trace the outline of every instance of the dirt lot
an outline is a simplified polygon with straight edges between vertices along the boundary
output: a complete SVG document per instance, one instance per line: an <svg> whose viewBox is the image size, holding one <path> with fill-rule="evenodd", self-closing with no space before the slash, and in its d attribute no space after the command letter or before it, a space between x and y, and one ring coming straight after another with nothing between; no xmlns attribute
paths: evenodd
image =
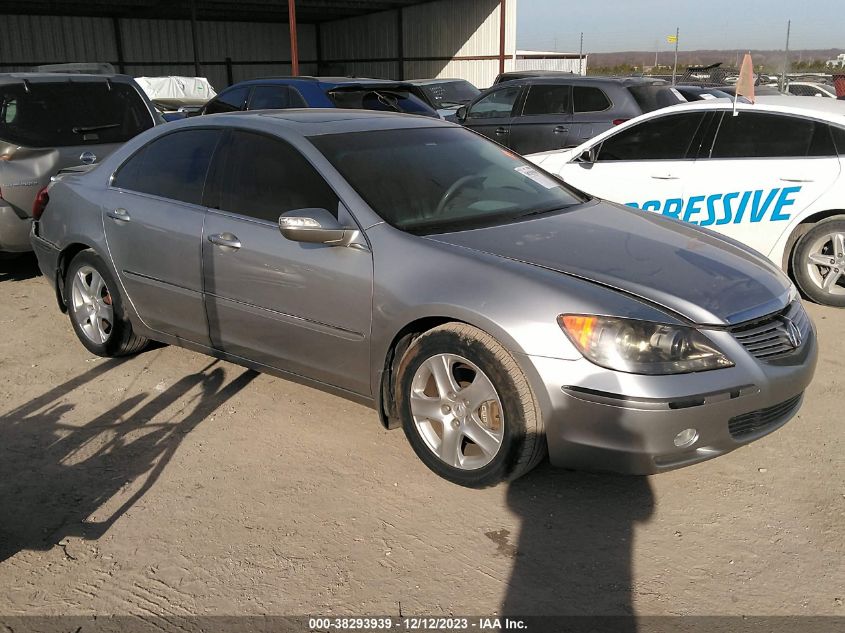
<svg viewBox="0 0 845 633"><path fill-rule="evenodd" d="M416 459L400 431L382 431L373 411L323 393L177 348L159 347L120 362L94 358L77 342L66 317L58 312L50 290L30 259L0 267L0 614L380 614L490 614L505 611L527 614L660 614L845 615L845 473L842 411L845 361L845 313L810 305L824 348L816 378L800 415L775 435L714 461L648 479L556 471L546 465L513 485L482 491L464 490L435 477Z"/></svg>

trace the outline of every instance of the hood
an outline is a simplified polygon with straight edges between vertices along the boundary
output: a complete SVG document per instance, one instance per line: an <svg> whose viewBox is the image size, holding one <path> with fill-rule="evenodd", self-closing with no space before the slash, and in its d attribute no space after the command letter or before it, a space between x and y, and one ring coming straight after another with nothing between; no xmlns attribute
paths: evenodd
<svg viewBox="0 0 845 633"><path fill-rule="evenodd" d="M663 307L697 324L722 325L734 324L777 311L789 302L791 283L771 262L750 249L707 230L655 215L630 209L606 202L595 201L564 212L506 225L434 236L430 239L480 251L575 276L630 294Z"/></svg>
<svg viewBox="0 0 845 633"><path fill-rule="evenodd" d="M577 146L579 147L562 150L556 150L526 155L526 159L540 166L547 171L558 174L563 167L583 151L582 146Z"/></svg>

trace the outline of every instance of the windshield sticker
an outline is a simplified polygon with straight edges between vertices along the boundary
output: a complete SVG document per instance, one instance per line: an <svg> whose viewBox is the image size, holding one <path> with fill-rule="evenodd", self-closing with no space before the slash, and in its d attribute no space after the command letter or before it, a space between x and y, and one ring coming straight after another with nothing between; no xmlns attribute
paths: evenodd
<svg viewBox="0 0 845 633"><path fill-rule="evenodd" d="M552 178L538 171L530 166L520 166L513 169L515 171L548 189L552 189L560 186L560 183L556 181Z"/></svg>
<svg viewBox="0 0 845 633"><path fill-rule="evenodd" d="M786 221L791 219L791 213L785 210L796 204L796 196L802 191L800 186L760 190L691 196L687 199L675 198L664 200L650 200L642 203L628 202L627 206L657 213L683 221L702 226L763 222L768 221Z"/></svg>

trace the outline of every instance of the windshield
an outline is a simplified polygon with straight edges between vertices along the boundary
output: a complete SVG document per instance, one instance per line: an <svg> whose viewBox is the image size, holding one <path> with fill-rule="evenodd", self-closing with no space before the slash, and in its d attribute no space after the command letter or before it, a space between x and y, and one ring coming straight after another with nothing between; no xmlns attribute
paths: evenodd
<svg viewBox="0 0 845 633"><path fill-rule="evenodd" d="M138 92L126 83L89 82L29 83L28 88L22 84L13 84L0 87L0 139L28 147L55 147L89 145L109 143L122 143L153 126L152 116Z"/></svg>
<svg viewBox="0 0 845 633"><path fill-rule="evenodd" d="M462 81L442 82L420 86L425 90L437 107L460 105L464 105L470 102L480 95L480 91L467 81Z"/></svg>
<svg viewBox="0 0 845 633"><path fill-rule="evenodd" d="M381 218L393 226L415 234L433 234L507 223L520 218L563 209L585 201L561 182L508 150L460 127L383 130L316 136L309 139Z"/></svg>

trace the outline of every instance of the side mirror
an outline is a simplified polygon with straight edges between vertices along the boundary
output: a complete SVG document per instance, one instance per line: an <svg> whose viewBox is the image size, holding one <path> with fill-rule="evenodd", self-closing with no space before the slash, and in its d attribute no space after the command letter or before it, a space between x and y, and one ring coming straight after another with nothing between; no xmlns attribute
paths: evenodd
<svg viewBox="0 0 845 633"><path fill-rule="evenodd" d="M334 216L327 209L308 208L288 212L280 216L278 221L281 234L287 239L295 242L325 244L331 246L350 246L358 234L359 230L342 226Z"/></svg>
<svg viewBox="0 0 845 633"><path fill-rule="evenodd" d="M456 110L456 117L458 121L462 122L466 120L468 111L467 106L462 106Z"/></svg>
<svg viewBox="0 0 845 633"><path fill-rule="evenodd" d="M593 146L583 151L576 159L576 163L577 162L584 164L592 164L597 162L598 152L598 147Z"/></svg>

